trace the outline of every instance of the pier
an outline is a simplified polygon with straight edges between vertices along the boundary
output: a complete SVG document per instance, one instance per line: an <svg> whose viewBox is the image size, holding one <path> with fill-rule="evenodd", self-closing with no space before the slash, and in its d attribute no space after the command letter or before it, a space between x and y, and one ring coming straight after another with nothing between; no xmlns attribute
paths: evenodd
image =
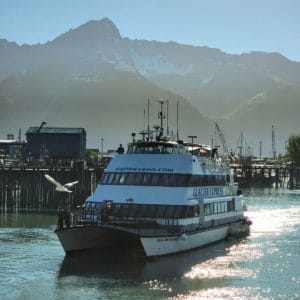
<svg viewBox="0 0 300 300"><path fill-rule="evenodd" d="M15 210L26 211L57 211L59 206L69 206L71 209L83 204L87 196L91 195L94 191L102 175L103 171L103 167L94 167L92 168L86 167L84 161L78 161L71 167L58 167L36 166L12 167L4 167L0 168L0 210L5 211ZM46 180L44 174L48 174L62 184L78 180L78 184L72 187L72 193L55 192L55 186Z"/></svg>
<svg viewBox="0 0 300 300"><path fill-rule="evenodd" d="M300 188L300 168L295 167L291 166L281 165L260 165L252 164L248 165L236 164L232 164L231 166L235 171L237 181L240 187L255 187L262 188L266 187L285 188L291 189Z"/></svg>
<svg viewBox="0 0 300 300"><path fill-rule="evenodd" d="M104 166L95 165L87 166L85 161L77 161L71 166L66 167L36 166L9 166L0 168L0 211L57 211L59 206L68 206L73 209L84 203L85 199L95 191L96 187L100 180L104 170ZM248 165L232 164L231 166L235 171L236 177L239 187L276 188L282 188L295 189L300 188L300 168L283 166L265 165ZM44 174L48 174L62 184L78 180L78 184L72 187L72 193L64 193L55 191L55 186L46 180Z"/></svg>

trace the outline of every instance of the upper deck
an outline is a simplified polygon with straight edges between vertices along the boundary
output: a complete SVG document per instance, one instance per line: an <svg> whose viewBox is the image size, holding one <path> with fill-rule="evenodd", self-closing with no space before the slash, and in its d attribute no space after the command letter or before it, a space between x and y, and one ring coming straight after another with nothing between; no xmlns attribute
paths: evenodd
<svg viewBox="0 0 300 300"><path fill-rule="evenodd" d="M127 154L192 154L197 156L208 157L214 157L216 153L216 149L212 149L207 145L194 144L190 143L185 143L182 141L174 141L161 140L157 141L136 141L129 144L128 147Z"/></svg>
<svg viewBox="0 0 300 300"><path fill-rule="evenodd" d="M212 149L206 145L195 144L172 141L134 141L128 145L128 151L124 154L116 155L107 167L107 171L112 172L140 172L157 173L190 174L222 174L227 173L228 167L226 163L220 159L217 155L216 149Z"/></svg>

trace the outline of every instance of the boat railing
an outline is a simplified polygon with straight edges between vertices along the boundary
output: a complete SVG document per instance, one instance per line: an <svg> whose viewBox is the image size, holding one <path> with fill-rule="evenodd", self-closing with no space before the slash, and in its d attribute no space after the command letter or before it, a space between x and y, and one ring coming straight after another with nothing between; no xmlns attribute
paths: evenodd
<svg viewBox="0 0 300 300"><path fill-rule="evenodd" d="M77 211L75 216L76 224L80 225L91 224L97 224L99 221L99 209L97 208L93 208L87 209L83 208L79 211Z"/></svg>
<svg viewBox="0 0 300 300"><path fill-rule="evenodd" d="M99 208L86 209L84 208L74 214L75 225L92 225L105 224L122 225L133 226L143 224L146 226L148 224L154 225L159 227L160 226L179 226L179 218L146 217L139 217L132 215L126 215L128 216L118 214L113 212L108 212Z"/></svg>

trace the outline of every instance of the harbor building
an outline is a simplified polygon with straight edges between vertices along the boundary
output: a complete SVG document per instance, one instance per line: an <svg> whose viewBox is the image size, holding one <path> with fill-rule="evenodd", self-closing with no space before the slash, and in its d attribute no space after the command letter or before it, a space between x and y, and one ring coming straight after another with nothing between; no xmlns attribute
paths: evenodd
<svg viewBox="0 0 300 300"><path fill-rule="evenodd" d="M27 156L36 159L44 158L46 157L50 159L73 160L84 159L86 152L86 132L84 128L73 128L51 127L31 127L27 130L26 134L27 144Z"/></svg>

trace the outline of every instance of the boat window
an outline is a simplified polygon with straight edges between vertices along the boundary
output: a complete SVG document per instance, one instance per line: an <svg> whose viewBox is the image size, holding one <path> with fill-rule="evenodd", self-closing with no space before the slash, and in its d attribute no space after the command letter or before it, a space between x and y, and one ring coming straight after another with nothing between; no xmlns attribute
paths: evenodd
<svg viewBox="0 0 300 300"><path fill-rule="evenodd" d="M177 181L177 185L180 186L187 186L189 182L191 176L187 174L178 174L180 175L176 175Z"/></svg>
<svg viewBox="0 0 300 300"><path fill-rule="evenodd" d="M101 183L103 184L107 184L108 179L111 173L107 172L105 172L102 179Z"/></svg>
<svg viewBox="0 0 300 300"><path fill-rule="evenodd" d="M176 205L147 205L128 203L116 204L109 200L105 200L103 204L103 208L102 213L108 216L123 220L127 218L164 218L168 219L179 218L190 218L199 216L199 206L197 205L190 206ZM96 214L100 203L86 203L85 213L88 215Z"/></svg>
<svg viewBox="0 0 300 300"><path fill-rule="evenodd" d="M189 187L190 186L197 186L198 184L198 179L196 175L194 175L190 177Z"/></svg>
<svg viewBox="0 0 300 300"><path fill-rule="evenodd" d="M206 186L208 185L208 176L202 175L201 176L201 185Z"/></svg>
<svg viewBox="0 0 300 300"><path fill-rule="evenodd" d="M160 204L157 208L156 214L157 218L164 218L165 216L165 212L167 208L167 206L161 205Z"/></svg>
<svg viewBox="0 0 300 300"><path fill-rule="evenodd" d="M230 175L228 173L226 176L226 182L229 183L230 183Z"/></svg>
<svg viewBox="0 0 300 300"><path fill-rule="evenodd" d="M211 209L211 205L209 204L205 204L204 207L204 211L205 215L209 215L212 214Z"/></svg>
<svg viewBox="0 0 300 300"><path fill-rule="evenodd" d="M168 180L168 184L171 186L177 186L178 184L178 179L180 176L181 175L173 174L169 174Z"/></svg>
<svg viewBox="0 0 300 300"><path fill-rule="evenodd" d="M184 216L185 208L182 206L176 206L175 209L174 216L175 218L179 218Z"/></svg>
<svg viewBox="0 0 300 300"><path fill-rule="evenodd" d="M126 184L131 185L133 185L135 181L135 175L137 174L133 173L128 173L127 177Z"/></svg>
<svg viewBox="0 0 300 300"><path fill-rule="evenodd" d="M188 218L193 217L194 215L194 206L188 206L186 209L185 213L185 217Z"/></svg>
<svg viewBox="0 0 300 300"><path fill-rule="evenodd" d="M169 184L169 174L160 174L160 185L164 185L168 186Z"/></svg>
<svg viewBox="0 0 300 300"><path fill-rule="evenodd" d="M147 206L145 205L139 205L139 207L137 211L137 217L143 218L145 215L147 210Z"/></svg>
<svg viewBox="0 0 300 300"><path fill-rule="evenodd" d="M101 184L128 185L155 186L165 186L184 187L189 186L193 187L204 186L221 186L226 185L226 176L222 175L213 176L211 175L202 175L180 174L158 173L132 172L124 173L106 172L101 180Z"/></svg>
<svg viewBox="0 0 300 300"><path fill-rule="evenodd" d="M144 216L150 218L154 218L156 217L156 213L157 207L154 205L149 205L149 206L146 212L146 216Z"/></svg>
<svg viewBox="0 0 300 300"><path fill-rule="evenodd" d="M193 209L194 215L192 216L197 217L199 216L199 207L200 206L196 205L192 208L195 208Z"/></svg>
<svg viewBox="0 0 300 300"><path fill-rule="evenodd" d="M142 173L137 173L135 177L135 185L142 185L143 179L144 174Z"/></svg>
<svg viewBox="0 0 300 300"><path fill-rule="evenodd" d="M152 178L151 179L151 184L149 184L155 186L160 184L159 183L160 174L153 174Z"/></svg>
<svg viewBox="0 0 300 300"><path fill-rule="evenodd" d="M107 181L108 184L112 184L114 176L114 173L110 173Z"/></svg>
<svg viewBox="0 0 300 300"><path fill-rule="evenodd" d="M231 199L233 200L227 201L217 202L204 205L204 214L207 215L215 214L219 214L227 212L234 211L234 198Z"/></svg>
<svg viewBox="0 0 300 300"><path fill-rule="evenodd" d="M112 184L116 184L114 185L119 184L120 174L121 173L115 173L114 178L112 182Z"/></svg>
<svg viewBox="0 0 300 300"><path fill-rule="evenodd" d="M145 185L150 185L152 174L150 173L145 173L143 177L142 184Z"/></svg>
<svg viewBox="0 0 300 300"><path fill-rule="evenodd" d="M172 206L168 206L166 212L165 213L165 217L168 218L173 218L174 214L174 207Z"/></svg>
<svg viewBox="0 0 300 300"><path fill-rule="evenodd" d="M126 173L122 173L120 176L119 184L120 183L121 184L125 184L126 177Z"/></svg>
<svg viewBox="0 0 300 300"><path fill-rule="evenodd" d="M217 203L218 207L218 213L221 213L222 212L221 207L221 203Z"/></svg>

